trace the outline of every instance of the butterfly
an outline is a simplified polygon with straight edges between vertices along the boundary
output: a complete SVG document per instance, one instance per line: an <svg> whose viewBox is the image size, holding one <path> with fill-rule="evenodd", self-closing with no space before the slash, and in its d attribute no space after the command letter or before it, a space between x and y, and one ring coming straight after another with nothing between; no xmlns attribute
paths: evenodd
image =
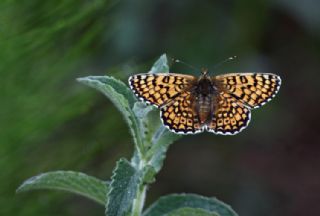
<svg viewBox="0 0 320 216"><path fill-rule="evenodd" d="M281 83L281 78L277 75L270 73L234 73L212 76L208 76L208 70L204 69L199 77L189 75L173 73L149 73L137 74L129 77L129 83L130 87L136 96L142 101L160 108L160 116L164 125L172 132L180 134L194 134L206 131L224 135L233 135L238 133L248 126L251 118L251 110L260 107L272 99L278 93Z"/></svg>

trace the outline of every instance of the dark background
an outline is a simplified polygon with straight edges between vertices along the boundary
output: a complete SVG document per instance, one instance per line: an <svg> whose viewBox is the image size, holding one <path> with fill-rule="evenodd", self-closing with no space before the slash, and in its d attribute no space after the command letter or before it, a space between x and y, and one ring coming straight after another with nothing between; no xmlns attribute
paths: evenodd
<svg viewBox="0 0 320 216"><path fill-rule="evenodd" d="M236 136L219 136L208 133L184 137L171 146L163 168L148 191L147 205L162 195L170 193L190 192L210 196L215 196L229 204L242 216L312 216L320 213L320 155L319 115L320 41L320 2L315 0L289 0L197 1L193 0L175 1L158 1L54 0L7 0L0 3L0 160L0 215L104 215L104 208L84 198L61 192L43 191L15 194L15 190L23 180L42 172L57 170L76 170L104 179L109 179L116 161L120 156L130 158L133 146L128 130L121 116L106 98L99 93L76 82L76 77L107 74L126 81L129 75L148 71L154 61L163 53L183 60L198 67L212 68L218 62L230 56L237 55L238 59L211 72L215 74L230 72L271 72L282 76L283 83L279 93L273 101L253 112L252 120L248 128ZM178 73L199 74L199 72L181 65L174 65L171 70Z"/></svg>

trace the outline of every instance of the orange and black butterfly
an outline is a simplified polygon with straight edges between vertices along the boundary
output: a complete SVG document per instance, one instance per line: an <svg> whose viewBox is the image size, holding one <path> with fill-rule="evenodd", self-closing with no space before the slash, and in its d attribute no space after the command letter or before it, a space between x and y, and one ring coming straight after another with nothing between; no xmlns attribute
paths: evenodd
<svg viewBox="0 0 320 216"><path fill-rule="evenodd" d="M189 75L170 73L148 73L132 75L129 79L129 85L137 97L148 104L151 104L161 109L160 115L164 125L171 131L180 134L193 134L201 132L205 130L218 134L229 135L233 135L238 133L248 126L251 115L251 110L260 107L273 98L279 90L281 83L280 77L274 74L268 73L234 73L215 76L209 76L207 70L203 70L199 78Z"/></svg>

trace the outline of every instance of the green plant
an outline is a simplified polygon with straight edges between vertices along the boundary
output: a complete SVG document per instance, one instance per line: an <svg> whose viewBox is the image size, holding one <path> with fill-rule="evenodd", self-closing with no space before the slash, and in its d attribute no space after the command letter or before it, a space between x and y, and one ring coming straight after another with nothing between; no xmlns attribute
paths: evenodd
<svg viewBox="0 0 320 216"><path fill-rule="evenodd" d="M98 90L108 97L122 114L129 127L135 146L133 155L130 161L124 158L121 158L114 169L110 181L104 181L85 174L71 171L57 171L40 174L25 181L17 190L17 192L27 191L35 189L51 189L64 190L82 195L95 201L100 204L105 206L105 214L109 216L121 216L126 215L137 216L141 215L146 216L182 216L186 215L203 216L236 216L237 214L227 205L215 198L209 198L193 194L175 194L162 197L146 209L144 211L144 204L148 185L155 181L155 176L161 169L168 148L170 144L179 139L180 135L172 133L163 126L160 120L157 110L151 106L147 106L143 103L138 101L126 84L109 76L88 76L90 77L79 78L78 81ZM153 66L151 70L152 73L165 72L169 72L166 55L162 55L159 59Z"/></svg>

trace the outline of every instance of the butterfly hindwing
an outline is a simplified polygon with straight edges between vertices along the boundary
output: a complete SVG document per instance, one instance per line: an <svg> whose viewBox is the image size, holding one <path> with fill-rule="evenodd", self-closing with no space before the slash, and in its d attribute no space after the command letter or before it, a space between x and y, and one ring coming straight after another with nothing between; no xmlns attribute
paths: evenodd
<svg viewBox="0 0 320 216"><path fill-rule="evenodd" d="M279 90L281 83L280 77L274 74L268 73L233 73L231 74L219 75L214 77L222 86L227 92L231 93L234 97L250 107L251 108L257 108L263 105L274 97Z"/></svg>
<svg viewBox="0 0 320 216"><path fill-rule="evenodd" d="M144 101L157 107L161 107L161 106L166 104L181 93L184 90L195 80L194 76L180 74L166 73L159 73L155 74L149 73L139 74L134 75L129 78L129 84L132 90L134 91L135 95Z"/></svg>
<svg viewBox="0 0 320 216"><path fill-rule="evenodd" d="M203 129L199 122L199 118L193 108L193 104L194 98L188 90L182 93L167 105L161 108L161 118L165 126L170 130L176 133L186 134L203 132Z"/></svg>
<svg viewBox="0 0 320 216"><path fill-rule="evenodd" d="M248 126L251 116L250 108L246 106L231 95L229 93L221 92L216 99L215 108L215 112L212 121L207 124L207 130L214 133L218 134L229 135L233 135L238 133Z"/></svg>

